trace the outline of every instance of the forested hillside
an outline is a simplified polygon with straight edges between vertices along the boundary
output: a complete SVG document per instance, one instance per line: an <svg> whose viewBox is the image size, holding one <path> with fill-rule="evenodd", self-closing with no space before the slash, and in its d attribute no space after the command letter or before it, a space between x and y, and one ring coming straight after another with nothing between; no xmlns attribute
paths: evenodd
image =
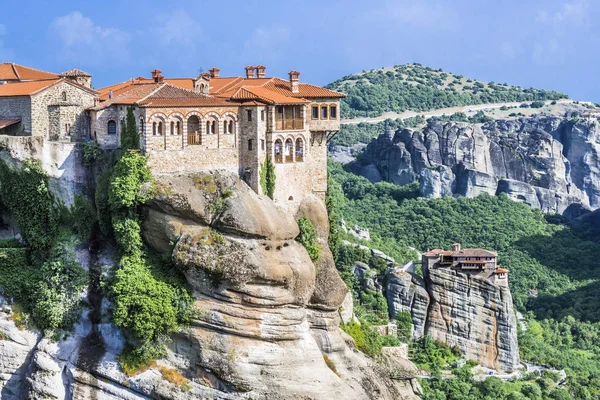
<svg viewBox="0 0 600 400"><path fill-rule="evenodd" d="M485 384L471 382L469 368L457 368L454 380L435 379L425 382L425 399L482 399L493 392L498 399L541 398L587 399L600 397L600 322L599 301L596 295L600 282L600 270L597 266L596 256L600 251L600 243L596 236L569 228L562 217L548 215L502 196L483 195L476 198L456 198L450 197L428 200L416 197L417 189L414 184L402 187L386 183L373 184L344 170L340 164L330 163L330 200L339 218L344 218L347 225L357 224L370 230L372 239L369 246L383 250L400 261L411 257L410 246L422 251L428 248L449 248L453 242L461 242L464 246L489 248L499 252L499 263L510 270L510 283L515 306L526 315L529 330L520 333L519 342L522 360L566 370L568 375L566 388L558 388L549 376L533 376L515 383L503 383L493 380ZM538 297L531 296L532 290L538 291Z"/></svg>
<svg viewBox="0 0 600 400"><path fill-rule="evenodd" d="M486 83L428 67L415 63L367 71L346 76L328 85L327 87L347 94L341 105L342 118L369 117L378 116L385 112L424 111L450 107L501 102L514 102L540 100L555 100L569 97L559 92L513 86L492 82Z"/></svg>

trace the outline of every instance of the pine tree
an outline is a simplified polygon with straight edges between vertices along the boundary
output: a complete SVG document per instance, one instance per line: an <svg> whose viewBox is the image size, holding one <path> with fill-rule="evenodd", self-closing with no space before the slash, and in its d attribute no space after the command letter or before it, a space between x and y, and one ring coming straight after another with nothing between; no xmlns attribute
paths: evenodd
<svg viewBox="0 0 600 400"><path fill-rule="evenodd" d="M123 150L138 149L139 147L139 135L133 110L133 107L129 106L127 110L127 114L124 128L123 132L121 136L121 147Z"/></svg>

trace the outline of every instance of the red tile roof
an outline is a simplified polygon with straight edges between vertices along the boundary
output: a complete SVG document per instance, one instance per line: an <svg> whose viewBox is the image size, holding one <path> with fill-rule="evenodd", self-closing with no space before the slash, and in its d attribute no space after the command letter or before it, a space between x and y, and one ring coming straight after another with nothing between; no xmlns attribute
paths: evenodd
<svg viewBox="0 0 600 400"><path fill-rule="evenodd" d="M507 269L502 268L498 267L497 267L495 271L495 273L509 273L509 270Z"/></svg>
<svg viewBox="0 0 600 400"><path fill-rule="evenodd" d="M0 66L0 81L30 81L39 80L56 79L60 77L56 74L52 73L28 67L13 63L2 63Z"/></svg>
<svg viewBox="0 0 600 400"><path fill-rule="evenodd" d="M4 118L6 119L0 118L0 129L2 129L11 125L21 122L21 119L19 118L11 118L13 119Z"/></svg>
<svg viewBox="0 0 600 400"><path fill-rule="evenodd" d="M299 92L292 92L290 82L279 78L258 78L224 77L222 78L213 78L209 80L209 94L221 98L237 102L235 103L252 101L270 104L300 104L308 102L304 99L321 98L343 98L344 94L320 87L308 84L299 84ZM101 101L108 100L111 90L114 98L132 85L152 83L154 79L139 77L134 79L100 89ZM194 90L195 79L189 78L165 78L163 82L188 90Z"/></svg>
<svg viewBox="0 0 600 400"><path fill-rule="evenodd" d="M56 79L52 80L31 81L21 82L7 83L0 86L0 97L24 96L28 96L34 94L51 86L57 83L60 79Z"/></svg>
<svg viewBox="0 0 600 400"><path fill-rule="evenodd" d="M176 86L170 83L142 83L138 82L113 90L113 98L100 103L95 109L102 109L114 104L121 104L126 105L135 104L146 107L193 107L216 106L234 106L236 105L221 99L199 93Z"/></svg>

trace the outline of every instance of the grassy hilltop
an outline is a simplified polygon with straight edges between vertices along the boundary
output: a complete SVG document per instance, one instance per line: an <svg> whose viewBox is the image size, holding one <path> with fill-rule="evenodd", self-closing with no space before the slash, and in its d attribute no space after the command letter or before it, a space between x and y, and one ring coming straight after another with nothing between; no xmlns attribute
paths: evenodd
<svg viewBox="0 0 600 400"><path fill-rule="evenodd" d="M542 100L557 100L569 97L565 94L553 91L530 88L525 88L492 82L487 83L435 69L415 63L379 69L348 75L328 85L328 88L345 93L349 96L343 100L341 108L343 118L365 117L376 117L386 112L425 111L443 108L490 103Z"/></svg>

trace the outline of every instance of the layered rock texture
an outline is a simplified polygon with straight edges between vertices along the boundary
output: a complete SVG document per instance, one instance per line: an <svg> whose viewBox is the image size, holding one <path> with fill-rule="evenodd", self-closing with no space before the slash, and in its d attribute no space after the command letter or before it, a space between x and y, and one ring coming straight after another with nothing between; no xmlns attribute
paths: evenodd
<svg viewBox="0 0 600 400"><path fill-rule="evenodd" d="M72 332L55 342L37 333L15 327L10 307L0 304L0 391L2 399L73 399L77 400L160 399L418 399L414 365L396 354L388 354L384 365L380 366L355 349L352 339L339 329L339 308L347 297L347 288L336 271L331 253L327 246L328 218L322 199L306 196L295 215L280 211L269 198L258 195L236 177L215 171L211 174L157 177L157 195L143 209L143 232L146 242L158 252L171 255L176 266L183 272L193 291L196 311L190 327L172 337L165 357L134 377L127 376L120 370L117 358L125 343L122 333L110 323L110 303L104 299L97 321L87 310ZM314 264L302 245L294 240L300 230L295 220L303 216L309 218L319 234L320 259ZM165 373L180 375L187 383L179 386L165 378ZM112 264L101 260L100 265Z"/></svg>
<svg viewBox="0 0 600 400"><path fill-rule="evenodd" d="M413 337L418 338L430 334L434 339L459 347L467 359L472 359L486 367L510 373L519 367L519 356L516 321L510 290L506 287L496 285L483 278L466 274L447 268L429 269L424 279L411 273L397 270L388 275L386 292L391 316L403 310L410 312L413 318Z"/></svg>
<svg viewBox="0 0 600 400"><path fill-rule="evenodd" d="M472 197L483 193L496 194L505 193L511 198L547 212L556 212L573 219L588 210L600 207L600 126L595 119L568 120L550 116L507 120L498 120L481 125L458 122L439 122L430 124L421 131L402 129L395 132L386 132L368 145L359 162L353 163L354 171L373 181L386 181L401 185L419 180L421 196L436 197L453 195Z"/></svg>

